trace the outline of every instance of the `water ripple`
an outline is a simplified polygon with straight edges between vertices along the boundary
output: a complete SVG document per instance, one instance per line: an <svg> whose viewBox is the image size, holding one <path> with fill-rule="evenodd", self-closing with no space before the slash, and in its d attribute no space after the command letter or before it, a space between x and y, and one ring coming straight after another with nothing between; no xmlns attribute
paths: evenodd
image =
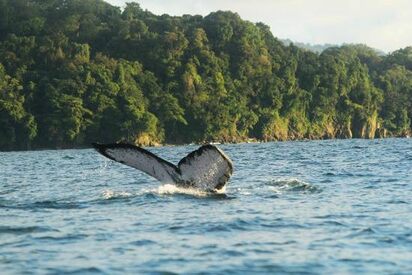
<svg viewBox="0 0 412 275"><path fill-rule="evenodd" d="M356 140L337 140L220 145L222 149L231 157L235 165L235 172L224 194L212 194L161 184L136 170L105 159L92 150L54 150L0 153L0 273L23 274L32 271L42 274L274 274L331 274L338 273L361 274L409 274L412 269L411 259L412 243L412 173L412 139ZM175 164L197 146L168 146L149 149Z"/></svg>
<svg viewBox="0 0 412 275"><path fill-rule="evenodd" d="M52 232L58 232L58 230L51 228L47 226L0 226L0 234L13 234L17 235L24 234L33 233Z"/></svg>

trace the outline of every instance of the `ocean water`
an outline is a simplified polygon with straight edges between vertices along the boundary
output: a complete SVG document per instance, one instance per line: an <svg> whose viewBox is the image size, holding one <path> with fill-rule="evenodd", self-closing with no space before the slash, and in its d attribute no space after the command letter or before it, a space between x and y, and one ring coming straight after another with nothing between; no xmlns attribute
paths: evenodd
<svg viewBox="0 0 412 275"><path fill-rule="evenodd" d="M172 185L164 185L134 169L108 160L92 150L58 150L0 153L0 274L200 274L297 273L301 274L322 273L381 273L412 274L412 139L379 139L375 140L340 140L224 145L219 145L234 162L235 171L223 195L206 194L193 190L180 189ZM174 163L198 146L172 146L148 149Z"/></svg>

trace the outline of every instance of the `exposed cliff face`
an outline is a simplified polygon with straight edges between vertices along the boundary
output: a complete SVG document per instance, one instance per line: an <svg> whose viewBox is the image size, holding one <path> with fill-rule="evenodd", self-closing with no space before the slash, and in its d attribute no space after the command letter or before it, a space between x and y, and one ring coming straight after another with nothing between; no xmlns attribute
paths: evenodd
<svg viewBox="0 0 412 275"><path fill-rule="evenodd" d="M150 135L146 133L142 133L135 139L134 143L139 146L159 146L160 144L159 140L157 138Z"/></svg>
<svg viewBox="0 0 412 275"><path fill-rule="evenodd" d="M341 117L339 118L339 122L333 124L336 130L335 131L335 138L344 139L352 138L353 137L352 128L352 121L351 116L347 116L343 118Z"/></svg>
<svg viewBox="0 0 412 275"><path fill-rule="evenodd" d="M275 112L268 115L265 121L260 129L256 134L256 138L260 139L264 141L275 141L273 140L284 141L292 138L289 131L289 119L280 117L278 113Z"/></svg>
<svg viewBox="0 0 412 275"><path fill-rule="evenodd" d="M387 129L379 127L378 127L377 131L375 133L375 138L384 138L388 137L388 133Z"/></svg>
<svg viewBox="0 0 412 275"><path fill-rule="evenodd" d="M372 139L376 137L380 138L390 136L387 130L383 128L379 122L378 113L376 110L370 117L364 118L357 116L353 117L349 116L339 123L336 122L332 119L325 120L322 124L318 123L307 127L310 123L305 124L301 120L299 124L288 118L282 118L278 115L274 117L271 124L268 124L262 131L262 135L260 139L263 141L278 141L308 139L335 139L333 138L346 139L357 138ZM402 136L406 136L409 134L407 133Z"/></svg>
<svg viewBox="0 0 412 275"><path fill-rule="evenodd" d="M340 138L357 138L372 139L376 136L376 132L378 128L378 115L377 111L374 111L371 116L367 117L362 116L357 113L342 129Z"/></svg>
<svg viewBox="0 0 412 275"><path fill-rule="evenodd" d="M340 117L328 116L322 121L313 124L299 116L282 117L276 112L270 113L259 133L259 136L248 135L246 132L240 133L229 127L221 131L220 135L201 141L201 143L215 142L228 143L235 143L252 141L280 141L310 139L312 140L323 139L333 139L337 138L342 139L361 138L365 139L382 138L393 136L403 136L401 137L411 136L411 133L407 131L397 134L389 131L383 127L382 121L379 117L376 110L368 117L364 117L360 115ZM141 133L135 140L136 144L142 146L156 146L161 143L161 139L147 133Z"/></svg>
<svg viewBox="0 0 412 275"><path fill-rule="evenodd" d="M272 132L270 136L277 140L288 140L289 138L289 132L288 128L289 124L289 120L287 119L283 119L279 117L278 118L274 120L272 127Z"/></svg>
<svg viewBox="0 0 412 275"><path fill-rule="evenodd" d="M376 110L372 115L372 116L368 118L367 123L365 129L365 138L372 139L376 136L376 132L378 127L378 114Z"/></svg>
<svg viewBox="0 0 412 275"><path fill-rule="evenodd" d="M336 129L332 122L330 122L325 125L324 135L323 138L328 139L332 139L336 137Z"/></svg>
<svg viewBox="0 0 412 275"><path fill-rule="evenodd" d="M365 128L365 122L366 124L365 118L361 117L357 112L352 118L351 116L350 126L350 130L351 128L353 138L364 138Z"/></svg>
<svg viewBox="0 0 412 275"><path fill-rule="evenodd" d="M336 137L340 139L349 139L353 137L353 134L351 128L351 124L349 121L347 124L340 127L337 133Z"/></svg>

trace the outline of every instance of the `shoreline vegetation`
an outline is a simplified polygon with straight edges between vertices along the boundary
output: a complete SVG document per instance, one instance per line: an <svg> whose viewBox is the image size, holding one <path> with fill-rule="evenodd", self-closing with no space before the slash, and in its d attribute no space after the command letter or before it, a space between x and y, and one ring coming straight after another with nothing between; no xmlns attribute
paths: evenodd
<svg viewBox="0 0 412 275"><path fill-rule="evenodd" d="M412 46L384 55L364 45L349 45L327 48L319 54L291 45L286 46L272 34L264 23L253 23L241 19L238 14L227 11L218 11L205 16L194 15L172 16L165 14L159 16L141 8L138 3L129 3L123 10L100 0L0 0L0 151L64 148L86 148L93 142L107 143L128 142L143 146L215 142L224 143L300 140L362 138L409 137L412 131Z"/></svg>

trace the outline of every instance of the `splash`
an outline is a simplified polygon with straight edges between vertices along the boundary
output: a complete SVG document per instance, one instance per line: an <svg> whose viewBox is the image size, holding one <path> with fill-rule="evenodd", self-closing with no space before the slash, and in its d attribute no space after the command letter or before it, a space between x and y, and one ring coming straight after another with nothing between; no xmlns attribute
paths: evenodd
<svg viewBox="0 0 412 275"><path fill-rule="evenodd" d="M319 188L309 183L302 181L298 179L292 179L294 178L290 179L279 179L271 181L269 184L275 192L279 193L288 192L303 192L316 193L321 191Z"/></svg>
<svg viewBox="0 0 412 275"><path fill-rule="evenodd" d="M110 190L104 190L102 194L104 199L109 199L126 198L132 196L132 194L127 192L122 192L124 191L118 192Z"/></svg>
<svg viewBox="0 0 412 275"><path fill-rule="evenodd" d="M158 187L158 188L152 191L160 195L164 195L181 194L202 197L208 196L212 194L216 194L216 193L212 193L205 191L193 188L184 188L171 184L166 184ZM217 192L218 194L222 194L225 192L225 188L222 189Z"/></svg>
<svg viewBox="0 0 412 275"><path fill-rule="evenodd" d="M179 187L175 185L171 184L165 184L153 189L142 189L136 193L132 193L121 191L105 190L102 192L102 196L105 200L120 199L128 198L138 196L136 197L148 195L161 195L159 196L168 195L187 195L197 197L204 197L216 195L225 195L225 188L222 189L215 192L210 192L194 188L187 188Z"/></svg>

